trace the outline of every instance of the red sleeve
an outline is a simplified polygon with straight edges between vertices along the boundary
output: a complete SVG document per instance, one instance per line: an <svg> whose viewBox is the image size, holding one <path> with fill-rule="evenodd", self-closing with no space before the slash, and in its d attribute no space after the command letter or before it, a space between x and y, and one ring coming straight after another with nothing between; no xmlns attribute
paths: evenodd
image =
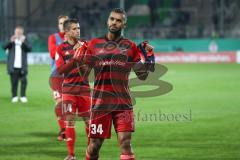
<svg viewBox="0 0 240 160"><path fill-rule="evenodd" d="M60 46L56 47L55 58L56 66L57 70L62 66L65 64L62 54L61 48L61 44Z"/></svg>
<svg viewBox="0 0 240 160"><path fill-rule="evenodd" d="M135 43L132 43L132 51L130 56L131 56L133 62L135 62L133 66L133 69L137 76L140 80L145 80L148 76L148 72L144 64L140 61L141 59L141 55L140 51L137 47Z"/></svg>
<svg viewBox="0 0 240 160"><path fill-rule="evenodd" d="M62 48L61 45L57 47L57 51L55 56L56 66L57 72L60 74L68 74L72 69L76 68L75 62L74 59L69 60L66 64L63 58Z"/></svg>
<svg viewBox="0 0 240 160"><path fill-rule="evenodd" d="M132 57L133 62L136 62L140 61L140 52L137 47L135 43L132 43L132 51L130 56Z"/></svg>
<svg viewBox="0 0 240 160"><path fill-rule="evenodd" d="M92 41L89 41L87 44L87 49L85 55L85 61L84 59L85 63L86 64L89 66L91 66L92 61L91 63L92 59Z"/></svg>
<svg viewBox="0 0 240 160"><path fill-rule="evenodd" d="M49 36L48 41L48 48L50 55L52 59L55 59L56 50L57 50L56 40L54 34L53 34Z"/></svg>

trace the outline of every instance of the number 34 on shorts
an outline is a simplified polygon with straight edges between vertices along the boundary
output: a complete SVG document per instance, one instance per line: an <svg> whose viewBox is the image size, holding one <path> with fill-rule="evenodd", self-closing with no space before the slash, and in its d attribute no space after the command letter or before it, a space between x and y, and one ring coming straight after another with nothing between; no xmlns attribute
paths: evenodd
<svg viewBox="0 0 240 160"><path fill-rule="evenodd" d="M91 129L91 134L94 135L98 134L102 135L104 131L103 130L102 124L92 124L90 125Z"/></svg>

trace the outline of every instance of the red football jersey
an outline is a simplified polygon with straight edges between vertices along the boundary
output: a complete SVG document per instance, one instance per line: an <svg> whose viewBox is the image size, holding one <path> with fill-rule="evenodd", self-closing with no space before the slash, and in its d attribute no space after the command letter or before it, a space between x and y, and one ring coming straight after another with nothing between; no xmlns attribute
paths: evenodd
<svg viewBox="0 0 240 160"><path fill-rule="evenodd" d="M84 96L85 95L89 95L89 84L88 79L86 76L82 76L84 75L84 67L82 67L76 66L75 68L71 70L68 74L64 75L64 79L62 89L62 93L65 94L80 95ZM74 54L74 50L73 49L74 45L69 44L67 41L65 42L64 42L58 46L56 55L55 57L57 69L58 71L58 68L67 63L71 60Z"/></svg>
<svg viewBox="0 0 240 160"><path fill-rule="evenodd" d="M49 36L48 41L48 48L50 55L53 60L55 59L56 49L57 51L57 46L64 41L64 34L60 32L53 34ZM60 39L56 39L56 36L57 34Z"/></svg>
<svg viewBox="0 0 240 160"><path fill-rule="evenodd" d="M128 39L122 37L116 41L110 41L105 37L93 39L89 42L88 47L86 54L86 62L90 67L94 69L95 79L94 84L94 88L92 98L92 110L121 110L132 109L132 105L129 87L128 82L129 84L129 76L133 63L140 61L140 55L138 50L136 44Z"/></svg>

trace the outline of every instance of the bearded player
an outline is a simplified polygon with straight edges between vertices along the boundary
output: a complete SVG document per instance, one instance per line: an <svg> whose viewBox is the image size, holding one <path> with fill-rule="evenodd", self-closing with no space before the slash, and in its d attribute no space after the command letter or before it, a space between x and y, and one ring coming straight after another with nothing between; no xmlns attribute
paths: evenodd
<svg viewBox="0 0 240 160"><path fill-rule="evenodd" d="M64 41L65 34L64 33L63 24L68 18L68 16L62 15L61 14L58 18L58 26L59 32L53 34L49 36L48 41L48 49L50 54L51 60L51 75L49 81L50 79L50 85L53 92L53 97L55 101L55 112L57 119L59 127L59 129L58 140L61 141L65 139L65 123L63 118L60 113L61 113L61 89L63 78L62 76L57 73L56 68L55 56L57 47L59 45Z"/></svg>
<svg viewBox="0 0 240 160"><path fill-rule="evenodd" d="M133 69L139 79L144 80L147 78L149 71L154 71L154 55L152 49L152 47L145 42L141 44L137 47L135 43L128 39L121 36L121 31L126 27L127 17L125 11L119 8L116 8L111 11L107 21L108 29L108 33L102 37L93 39L88 43L87 50L81 59L82 63L87 64L89 68L94 70L95 77L91 108L91 114L89 124L89 131L90 143L88 146L86 153L86 160L97 160L99 157L99 152L104 140L111 137L111 126L113 125L117 135L121 153L119 158L122 160L134 160L135 156L131 144L132 131L134 133L134 121L133 106L131 100L129 88L128 84L130 71ZM81 48L78 53L81 54Z"/></svg>
<svg viewBox="0 0 240 160"><path fill-rule="evenodd" d="M66 132L65 130L66 138L66 142L68 151L68 155L64 160L75 160L75 142L76 138L75 131L75 117L82 117L86 125L86 132L88 135L88 122L89 118L90 98L90 90L88 80L88 78L84 76L86 69L84 65L80 66L78 62L78 58L75 53L75 49L81 52L85 52L86 48L86 42L80 40L80 26L77 20L73 19L69 19L64 22L63 28L64 26L64 31L66 35L66 41L59 45L57 49L57 52L55 57L57 69L58 73L64 75L64 79L62 87L62 104L63 108L62 112L66 120Z"/></svg>

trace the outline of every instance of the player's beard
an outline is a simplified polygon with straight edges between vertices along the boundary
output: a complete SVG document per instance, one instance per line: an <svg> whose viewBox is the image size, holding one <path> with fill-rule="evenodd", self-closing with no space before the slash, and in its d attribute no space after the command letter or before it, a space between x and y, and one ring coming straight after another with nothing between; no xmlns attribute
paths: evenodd
<svg viewBox="0 0 240 160"><path fill-rule="evenodd" d="M117 29L111 29L111 25L108 29L110 33L115 34L113 35L120 36L121 35L122 29L121 28Z"/></svg>

